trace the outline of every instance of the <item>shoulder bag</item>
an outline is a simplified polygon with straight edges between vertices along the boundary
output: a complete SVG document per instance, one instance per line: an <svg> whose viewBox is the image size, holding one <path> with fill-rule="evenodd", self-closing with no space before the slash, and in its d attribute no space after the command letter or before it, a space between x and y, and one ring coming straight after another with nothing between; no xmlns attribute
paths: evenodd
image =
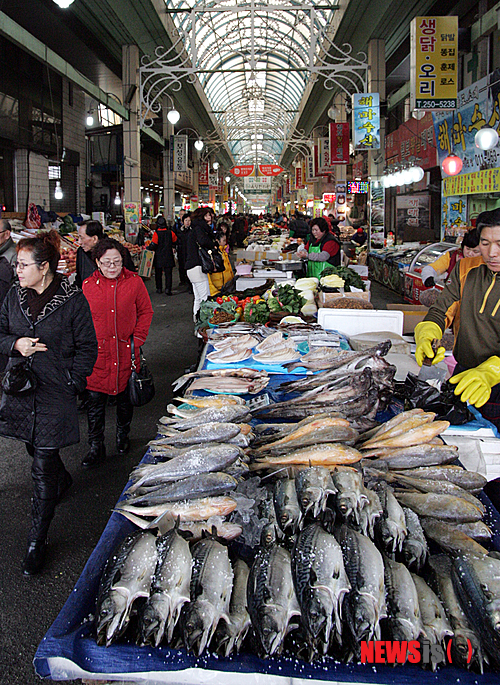
<svg viewBox="0 0 500 685"><path fill-rule="evenodd" d="M147 366L146 361L142 353L142 347L139 351L140 359L140 368L138 372L137 370L134 340L132 334L131 339L131 358L132 372L128 382L129 397L132 405L137 407L142 406L150 402L155 395L154 381L152 375Z"/></svg>
<svg viewBox="0 0 500 685"><path fill-rule="evenodd" d="M32 369L32 355L24 359L19 362L6 371L2 381L2 389L5 394L18 396L35 390L37 383L36 377Z"/></svg>
<svg viewBox="0 0 500 685"><path fill-rule="evenodd" d="M223 257L219 249L216 246L212 249L208 249L202 246L197 243L201 264L202 272L207 274L214 273L219 273L224 271L224 264Z"/></svg>

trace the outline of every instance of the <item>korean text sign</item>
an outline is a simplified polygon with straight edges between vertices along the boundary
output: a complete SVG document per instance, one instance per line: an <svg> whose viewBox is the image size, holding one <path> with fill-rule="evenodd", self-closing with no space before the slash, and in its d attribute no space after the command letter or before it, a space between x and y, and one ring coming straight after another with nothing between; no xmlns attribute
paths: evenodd
<svg viewBox="0 0 500 685"><path fill-rule="evenodd" d="M411 100L413 109L448 110L456 108L457 104L458 29L458 17L453 16L445 17L417 17L412 20L411 27L410 77L411 87Z"/></svg>
<svg viewBox="0 0 500 685"><path fill-rule="evenodd" d="M380 101L378 93L357 93L353 95L353 128L354 146L356 150L380 149Z"/></svg>

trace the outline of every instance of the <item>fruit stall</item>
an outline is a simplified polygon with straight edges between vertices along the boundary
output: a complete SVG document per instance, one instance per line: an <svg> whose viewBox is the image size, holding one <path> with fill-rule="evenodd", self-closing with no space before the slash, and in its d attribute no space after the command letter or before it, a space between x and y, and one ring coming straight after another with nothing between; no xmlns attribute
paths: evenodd
<svg viewBox="0 0 500 685"><path fill-rule="evenodd" d="M67 602L37 650L34 667L40 676L60 680L203 683L210 679L230 684L236 676L244 683L281 685L292 680L381 683L497 683L499 663L494 605L499 598L500 517L482 491L487 478L459 464L468 455L450 439L450 421L419 407L397 406L396 367L389 353L398 340L398 332L374 341L346 335L316 323L287 318L306 300L299 292L281 291L279 286L265 298L254 294L247 302L220 298L202 322L206 343L200 366L175 381L171 399L140 464L133 470L102 536ZM403 640L442 655L444 661L425 668L409 660L396 666L361 662L361 642ZM274 298L279 304L280 320L270 321ZM320 310L318 320L334 316L331 310ZM378 312L367 312L366 319L374 321ZM239 307L244 320L233 321Z"/></svg>

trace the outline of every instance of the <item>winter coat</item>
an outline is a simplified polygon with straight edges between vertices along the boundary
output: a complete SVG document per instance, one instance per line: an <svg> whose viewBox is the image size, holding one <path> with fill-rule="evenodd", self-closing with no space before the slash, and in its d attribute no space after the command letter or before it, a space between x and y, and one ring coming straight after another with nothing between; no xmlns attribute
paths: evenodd
<svg viewBox="0 0 500 685"><path fill-rule="evenodd" d="M64 278L55 296L50 300L34 324L29 314L26 289L17 285L11 288L4 301L0 314L0 352L9 356L7 370L24 359L13 347L19 337L38 337L48 348L46 352L36 352L32 357L32 369L36 377L37 384L34 391L17 396L3 394L0 406L0 435L21 440L38 448L60 448L77 443L79 439L78 417L76 395L85 389L87 377L91 374L97 355L97 342L89 306L81 290Z"/></svg>
<svg viewBox="0 0 500 685"><path fill-rule="evenodd" d="M11 266L15 266L17 259L17 252L15 244L12 238L10 236L7 241L0 246L0 256L5 257Z"/></svg>
<svg viewBox="0 0 500 685"><path fill-rule="evenodd" d="M310 228L306 221L303 218L299 217L290 222L289 227L290 233L290 237L299 238L306 240L310 234Z"/></svg>
<svg viewBox="0 0 500 685"><path fill-rule="evenodd" d="M83 292L89 303L98 343L98 357L91 376L87 382L87 389L111 395L116 395L125 390L131 374L131 349L130 338L133 333L137 363L140 348L146 340L153 315L153 311L149 295L142 280L138 275L123 268L117 279L107 279L100 272L96 272L83 282Z"/></svg>
<svg viewBox="0 0 500 685"><path fill-rule="evenodd" d="M191 229L188 235L187 243L185 269L188 270L201 265L201 260L199 254L198 245L210 250L214 251L218 249L218 245L215 239L214 233L208 223L204 219L200 219L192 224Z"/></svg>
<svg viewBox="0 0 500 685"><path fill-rule="evenodd" d="M177 240L177 237L173 231L168 227L158 227L155 231L149 248L155 252L154 262L154 266L160 268L173 268L174 264L173 245Z"/></svg>
<svg viewBox="0 0 500 685"><path fill-rule="evenodd" d="M81 288L84 280L91 276L97 269L96 263L92 260L90 251L86 252L81 246L77 248L76 259L76 271L75 282L77 286Z"/></svg>
<svg viewBox="0 0 500 685"><path fill-rule="evenodd" d="M234 278L234 274L230 260L225 248L219 246L219 250L223 256L224 270L223 272L219 272L208 274L210 290L210 294L211 296L215 295L221 291L222 287Z"/></svg>

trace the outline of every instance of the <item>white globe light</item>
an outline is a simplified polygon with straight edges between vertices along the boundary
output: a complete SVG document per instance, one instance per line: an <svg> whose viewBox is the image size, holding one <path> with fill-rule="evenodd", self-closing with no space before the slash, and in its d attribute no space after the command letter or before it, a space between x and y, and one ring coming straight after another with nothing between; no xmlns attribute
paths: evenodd
<svg viewBox="0 0 500 685"><path fill-rule="evenodd" d="M226 183L229 183L231 179L230 176L226 176L225 179Z"/></svg>
<svg viewBox="0 0 500 685"><path fill-rule="evenodd" d="M91 113L90 112L87 116L86 121L86 125L89 127L93 126L94 122L94 119Z"/></svg>
<svg viewBox="0 0 500 685"><path fill-rule="evenodd" d="M167 114L167 118L170 123L174 125L177 124L180 118L180 113L175 109L171 109Z"/></svg>
<svg viewBox="0 0 500 685"><path fill-rule="evenodd" d="M121 200L119 192L117 190L114 200L114 204L117 206L121 204Z"/></svg>
<svg viewBox="0 0 500 685"><path fill-rule="evenodd" d="M55 3L60 7L64 9L68 8L74 1L75 0L54 0Z"/></svg>
<svg viewBox="0 0 500 685"><path fill-rule="evenodd" d="M339 109L334 105L328 109L328 110L327 114L330 119L335 120L339 117L340 113Z"/></svg>
<svg viewBox="0 0 500 685"><path fill-rule="evenodd" d="M196 140L194 144L195 149L199 151L202 151L204 146L204 142L200 139L198 140Z"/></svg>
<svg viewBox="0 0 500 685"><path fill-rule="evenodd" d="M499 137L498 133L495 129L488 127L484 127L478 131L475 136L475 143L476 147L482 150L489 150L494 148L498 143Z"/></svg>
<svg viewBox="0 0 500 685"><path fill-rule="evenodd" d="M56 185L54 195L55 199L59 200L63 199L63 192L60 183L60 181L56 181Z"/></svg>
<svg viewBox="0 0 500 685"><path fill-rule="evenodd" d="M413 175L410 168L407 169L404 169L401 173L401 178L403 179L403 183L406 185L407 184L411 184L413 181Z"/></svg>
<svg viewBox="0 0 500 685"><path fill-rule="evenodd" d="M401 171L397 171L394 175L394 185L396 186L400 186L404 185L404 183L402 177L402 173Z"/></svg>
<svg viewBox="0 0 500 685"><path fill-rule="evenodd" d="M148 204L151 203L151 199L149 195L147 195L144 201L144 202Z"/></svg>
<svg viewBox="0 0 500 685"><path fill-rule="evenodd" d="M419 166L412 166L410 170L412 178L412 182L418 182L422 180L425 174L424 170Z"/></svg>
<svg viewBox="0 0 500 685"><path fill-rule="evenodd" d="M216 161L214 161L212 166L214 170L217 170L219 167L219 163Z"/></svg>

